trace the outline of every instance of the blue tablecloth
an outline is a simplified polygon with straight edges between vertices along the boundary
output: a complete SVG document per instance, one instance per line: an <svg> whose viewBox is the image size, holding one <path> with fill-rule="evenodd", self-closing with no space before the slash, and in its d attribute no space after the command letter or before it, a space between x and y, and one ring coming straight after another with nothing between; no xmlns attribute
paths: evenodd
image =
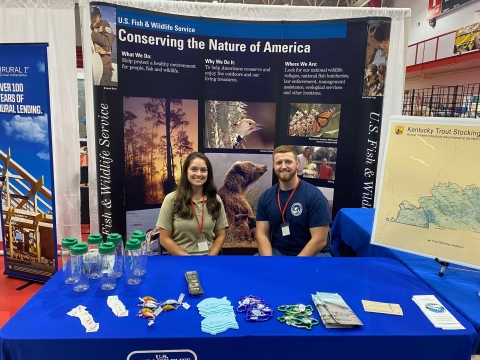
<svg viewBox="0 0 480 360"><path fill-rule="evenodd" d="M479 335L473 346L472 353L480 354L480 298L478 294L480 287L480 274L470 273L459 271L447 270L443 278L437 275L442 266L433 259L379 246L370 244L375 209L342 209L337 214L331 230L333 253L338 256L342 241L349 246L362 257L386 257L396 259L404 265L427 285L444 299L473 325Z"/></svg>
<svg viewBox="0 0 480 360"><path fill-rule="evenodd" d="M435 328L412 300L412 296L434 293L396 260L379 258L317 258L230 256L208 257L149 257L148 272L144 282L136 287L127 286L122 279L115 290L106 292L98 289L98 281L85 293L75 293L70 286L63 284L63 273L59 271L0 331L1 359L43 359L68 360L101 359L178 359L178 353L163 356L158 350L181 350L184 359L226 359L230 360L261 359L353 359L357 360L412 359L470 359L470 349L477 334L472 326L450 306L444 304L464 326L465 330L448 331ZM338 292L363 322L364 326L354 329L327 329L320 323L310 331L291 327L274 319L260 323L247 323L243 314L237 314L238 330L231 329L214 336L201 332L200 325L202 319L195 306L206 297L227 297L234 306L242 295L255 295L266 299L275 310L280 305L301 303L311 304L311 294L317 291ZM183 308L160 314L153 326L147 327L147 321L135 316L139 296L151 295L160 300L174 299L186 290L185 271L197 270L206 295L201 298L186 298L191 307L188 311ZM364 312L360 299L399 303L405 316L396 316ZM86 306L100 327L98 332L86 333L79 320L65 314L79 304ZM128 317L117 318L107 306L106 299L111 294L117 295L131 313ZM146 353L129 356L134 351L154 351L150 354ZM283 314L276 310L275 317Z"/></svg>

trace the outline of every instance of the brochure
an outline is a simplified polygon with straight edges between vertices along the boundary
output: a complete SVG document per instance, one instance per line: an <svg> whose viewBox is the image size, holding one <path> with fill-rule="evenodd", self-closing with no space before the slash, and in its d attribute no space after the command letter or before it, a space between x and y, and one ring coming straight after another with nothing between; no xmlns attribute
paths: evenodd
<svg viewBox="0 0 480 360"><path fill-rule="evenodd" d="M338 293L333 293L317 292L314 296L312 293L312 299L318 311L322 321L327 328L352 328L363 324Z"/></svg>
<svg viewBox="0 0 480 360"><path fill-rule="evenodd" d="M434 295L418 295L412 297L412 300L419 306L421 310L432 323L435 327L444 329L445 330L452 330L465 329L458 321L439 301Z"/></svg>

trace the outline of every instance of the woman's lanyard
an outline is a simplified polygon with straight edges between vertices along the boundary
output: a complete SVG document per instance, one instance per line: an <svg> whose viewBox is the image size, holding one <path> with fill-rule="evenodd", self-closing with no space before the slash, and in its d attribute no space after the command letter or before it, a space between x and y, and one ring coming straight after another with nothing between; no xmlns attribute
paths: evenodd
<svg viewBox="0 0 480 360"><path fill-rule="evenodd" d="M191 199L191 204L197 223L200 235L200 239L204 238L203 237L203 233L204 217L204 195L202 195L202 215L201 224L199 221L197 217L197 216L195 208L194 203Z"/></svg>
<svg viewBox="0 0 480 360"><path fill-rule="evenodd" d="M278 199L278 207L281 213L282 217L282 221L281 228L283 237L284 236L290 235L289 225L285 220L285 213L289 202L293 196L300 182L300 179L298 179L296 184L292 192L288 198L282 211L280 200L280 183L278 186L277 201Z"/></svg>

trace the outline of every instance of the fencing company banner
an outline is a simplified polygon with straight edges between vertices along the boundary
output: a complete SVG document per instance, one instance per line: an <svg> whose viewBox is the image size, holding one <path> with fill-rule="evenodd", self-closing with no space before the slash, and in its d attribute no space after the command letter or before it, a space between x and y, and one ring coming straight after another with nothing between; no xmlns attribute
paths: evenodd
<svg viewBox="0 0 480 360"><path fill-rule="evenodd" d="M51 146L50 115L47 57L47 44L0 44L0 129L0 180L3 242L4 246L5 274L43 281L48 280L57 270L54 218L53 165Z"/></svg>
<svg viewBox="0 0 480 360"><path fill-rule="evenodd" d="M176 16L99 3L90 6L92 57L94 84L100 230L105 236L111 232L119 232L127 236L135 229L146 231L154 228L164 196L176 188L186 156L193 151L204 151L214 165L214 179L224 203L236 205L225 209L230 225L225 247L255 247L255 215L258 198L276 179L272 171L272 152L275 146L283 144L294 146L299 154L299 175L317 187L328 199L333 217L341 207L372 207L390 32L390 20L378 18L307 22L249 22Z"/></svg>

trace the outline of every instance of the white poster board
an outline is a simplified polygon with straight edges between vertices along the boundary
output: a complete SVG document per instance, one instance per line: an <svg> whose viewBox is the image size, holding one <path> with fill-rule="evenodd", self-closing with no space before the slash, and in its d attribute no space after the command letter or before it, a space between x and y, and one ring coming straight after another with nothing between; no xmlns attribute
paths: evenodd
<svg viewBox="0 0 480 360"><path fill-rule="evenodd" d="M480 268L480 122L472 120L466 121L455 118L433 118L396 116L391 118L387 134L387 144L379 181L379 198L375 215L371 243L428 257L436 257L460 264Z"/></svg>

